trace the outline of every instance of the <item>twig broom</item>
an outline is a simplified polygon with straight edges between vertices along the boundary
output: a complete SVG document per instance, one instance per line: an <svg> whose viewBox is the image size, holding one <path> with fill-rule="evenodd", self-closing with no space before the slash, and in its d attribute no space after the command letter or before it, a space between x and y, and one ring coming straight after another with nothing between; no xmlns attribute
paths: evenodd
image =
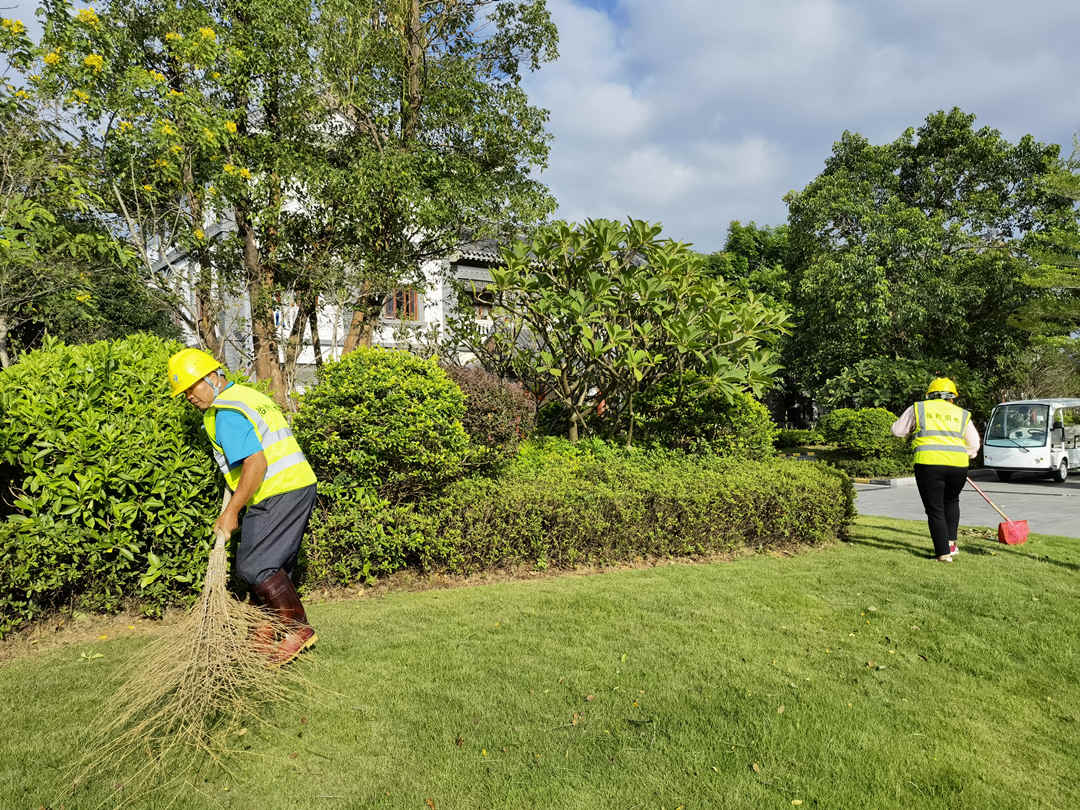
<svg viewBox="0 0 1080 810"><path fill-rule="evenodd" d="M137 654L123 674L123 683L107 702L87 753L73 769L72 792L92 778L113 780L114 792L106 801L119 807L117 792L122 790L124 802L186 783L194 770L208 759L216 762L247 724L260 722L262 708L285 697L303 682L294 668L274 669L268 666L267 651L254 641L259 631L271 638L288 630L273 616L232 596L227 589L227 536L216 533L199 602L179 621Z"/></svg>

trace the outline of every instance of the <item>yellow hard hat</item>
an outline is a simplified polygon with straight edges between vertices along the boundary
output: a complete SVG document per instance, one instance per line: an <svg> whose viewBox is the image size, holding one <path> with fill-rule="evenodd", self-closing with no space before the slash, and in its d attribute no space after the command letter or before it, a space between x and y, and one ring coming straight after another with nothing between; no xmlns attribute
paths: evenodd
<svg viewBox="0 0 1080 810"><path fill-rule="evenodd" d="M958 396L958 392L955 384L951 379L944 377L940 377L933 380L929 385L926 392L928 395L936 393L945 393L950 394L954 397Z"/></svg>
<svg viewBox="0 0 1080 810"><path fill-rule="evenodd" d="M168 360L167 369L172 397L182 393L208 374L221 367L221 363L208 353L194 348L185 348L174 354Z"/></svg>

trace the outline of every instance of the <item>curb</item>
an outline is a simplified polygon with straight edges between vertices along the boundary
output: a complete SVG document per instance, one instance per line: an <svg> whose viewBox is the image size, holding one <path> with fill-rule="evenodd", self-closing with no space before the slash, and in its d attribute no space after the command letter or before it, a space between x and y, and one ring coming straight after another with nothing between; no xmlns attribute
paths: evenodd
<svg viewBox="0 0 1080 810"><path fill-rule="evenodd" d="M914 476L908 477L886 479L888 478L875 478L853 477L853 482L859 484L868 484L891 487L891 488L913 486L915 482Z"/></svg>

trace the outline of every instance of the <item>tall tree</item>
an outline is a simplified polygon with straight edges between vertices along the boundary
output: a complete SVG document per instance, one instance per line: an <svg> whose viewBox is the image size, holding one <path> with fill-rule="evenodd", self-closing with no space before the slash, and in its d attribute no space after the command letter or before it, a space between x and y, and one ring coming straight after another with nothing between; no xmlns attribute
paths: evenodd
<svg viewBox="0 0 1080 810"><path fill-rule="evenodd" d="M492 269L496 333L486 338L514 356L514 367L534 369L547 378L550 393L569 413L568 437L574 441L603 403L626 428L627 444L633 441L635 395L660 381L693 372L722 395L741 389L759 393L770 387L776 368L771 346L785 329L786 314L763 304L753 293L741 294L721 279L706 272L701 256L684 244L660 238L661 226L631 219L626 223L594 219L576 227L560 221L538 229L528 242L519 241L502 251L502 266Z"/></svg>
<svg viewBox="0 0 1080 810"><path fill-rule="evenodd" d="M85 152L44 117L44 111L34 104L32 93L6 83L10 71L30 64L33 49L20 20L0 20L0 57L6 60L0 75L0 366L10 366L19 351L38 345L46 332L67 340L95 339L134 329L160 331L167 326L141 286L141 281L132 264L132 255L113 237L102 218L102 201L94 191Z"/></svg>
<svg viewBox="0 0 1080 810"><path fill-rule="evenodd" d="M66 0L47 0L40 91L71 104L84 136L97 150L126 234L158 272L163 290L177 281L166 248L182 247L197 259L195 305L174 294L178 312L209 349L220 352L226 329L220 320L222 295L233 288L247 292L254 370L280 396L320 294L328 293L356 311L354 336L396 286L419 281L419 259L442 252L463 234L533 220L551 208L550 197L530 176L546 157L545 113L527 105L518 68L524 58L532 68L554 55L555 32L541 0L516 3L311 0L124 0L74 14ZM291 295L301 310L286 334L274 320L282 296ZM231 228L211 234L210 221L226 221Z"/></svg>
<svg viewBox="0 0 1080 810"><path fill-rule="evenodd" d="M797 327L788 361L802 387L811 392L866 357L901 357L944 362L961 361L986 376L996 374L1025 346L1026 334L1008 320L1033 294L1022 278L1034 266L1028 249L1043 233L1076 227L1076 213L1070 200L1046 186L1045 179L1060 168L1059 148L1025 136L1013 145L988 126L975 130L973 116L955 109L930 115L918 130L910 129L890 145L874 146L861 136L847 131L835 145L822 173L803 190L788 196Z"/></svg>

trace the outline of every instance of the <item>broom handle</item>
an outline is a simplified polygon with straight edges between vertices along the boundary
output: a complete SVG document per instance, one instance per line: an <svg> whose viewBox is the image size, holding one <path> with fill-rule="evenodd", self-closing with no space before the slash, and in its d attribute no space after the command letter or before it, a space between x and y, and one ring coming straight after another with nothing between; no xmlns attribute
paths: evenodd
<svg viewBox="0 0 1080 810"><path fill-rule="evenodd" d="M989 497L968 477L967 481L986 501L1006 522L1011 522L1007 515L991 501Z"/></svg>
<svg viewBox="0 0 1080 810"><path fill-rule="evenodd" d="M227 486L223 488L223 493L221 510L223 513L232 498L232 493ZM224 532L219 529L215 528L214 532L216 543L223 547L229 538Z"/></svg>

